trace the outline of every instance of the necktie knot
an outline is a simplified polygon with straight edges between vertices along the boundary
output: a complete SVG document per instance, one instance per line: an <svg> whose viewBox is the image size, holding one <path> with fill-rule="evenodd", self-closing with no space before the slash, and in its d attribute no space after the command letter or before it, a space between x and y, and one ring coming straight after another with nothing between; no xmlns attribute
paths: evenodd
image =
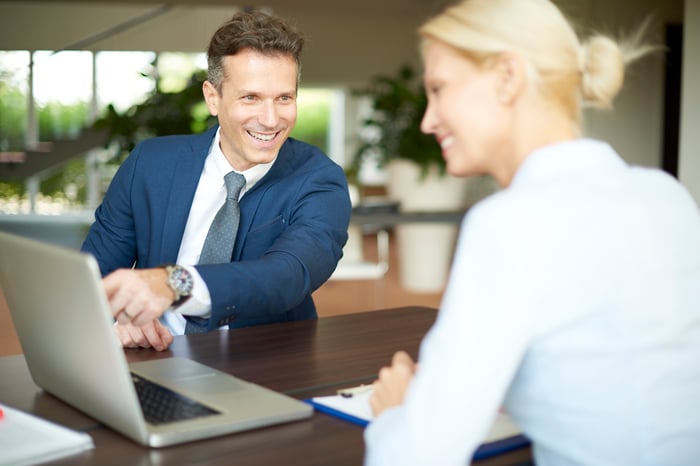
<svg viewBox="0 0 700 466"><path fill-rule="evenodd" d="M237 200L240 192L246 182L245 177L242 175L231 170L224 178L225 183L227 192L226 199L233 199Z"/></svg>

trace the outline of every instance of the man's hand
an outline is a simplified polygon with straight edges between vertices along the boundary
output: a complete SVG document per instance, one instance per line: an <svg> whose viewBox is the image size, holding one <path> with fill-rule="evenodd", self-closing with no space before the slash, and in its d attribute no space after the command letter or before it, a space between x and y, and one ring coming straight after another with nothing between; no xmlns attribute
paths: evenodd
<svg viewBox="0 0 700 466"><path fill-rule="evenodd" d="M144 326L159 318L170 306L174 300L175 294L168 284L168 275L164 268L152 268L150 269L120 269L113 272L102 280L113 315L119 324L125 324L130 323L136 326Z"/></svg>
<svg viewBox="0 0 700 466"><path fill-rule="evenodd" d="M143 326L136 326L130 323L123 324L119 323L115 326L115 330L123 348L153 348L158 351L163 351L167 349L173 341L173 337L169 330L161 324L159 320L154 320Z"/></svg>
<svg viewBox="0 0 700 466"><path fill-rule="evenodd" d="M394 354L391 367L384 367L379 371L378 380L373 383L373 393L370 399L370 403L375 416L380 415L383 411L403 403L405 394L408 386L416 370L417 366L408 354L402 350Z"/></svg>

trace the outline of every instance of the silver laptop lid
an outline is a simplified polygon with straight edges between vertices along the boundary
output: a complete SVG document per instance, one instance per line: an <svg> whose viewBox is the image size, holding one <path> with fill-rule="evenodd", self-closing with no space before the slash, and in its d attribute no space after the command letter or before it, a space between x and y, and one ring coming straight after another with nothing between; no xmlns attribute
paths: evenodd
<svg viewBox="0 0 700 466"><path fill-rule="evenodd" d="M160 359L127 365L125 356L113 328L113 322L96 261L92 256L72 250L0 232L0 279L32 377L37 385L141 444L153 446L163 446L306 418L312 415L312 407L300 401L190 360L179 358ZM213 408L219 414L178 422L150 426L144 418L132 380L131 371Z"/></svg>
<svg viewBox="0 0 700 466"><path fill-rule="evenodd" d="M146 442L147 429L121 346L112 328L113 323L111 313L102 285L98 266L93 256L65 248L0 232L0 280L32 378L37 385L61 399L139 441Z"/></svg>

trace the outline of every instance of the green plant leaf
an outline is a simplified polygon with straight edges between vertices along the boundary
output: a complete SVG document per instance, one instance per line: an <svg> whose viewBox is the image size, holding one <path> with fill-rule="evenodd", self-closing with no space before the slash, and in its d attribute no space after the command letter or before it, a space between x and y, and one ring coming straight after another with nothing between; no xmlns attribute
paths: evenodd
<svg viewBox="0 0 700 466"><path fill-rule="evenodd" d="M423 176L427 174L431 167L436 166L441 174L446 173L446 164L442 156L440 147L433 136L421 133L420 124L427 105L427 100L424 89L412 67L404 64L394 76L379 75L372 78L366 88L354 91L353 94L370 98L372 103L372 115L362 122L363 127L379 129L379 137L372 141L363 141L356 151L352 162L346 172L350 176L356 176L365 158L372 154L380 154L380 165L384 165L393 159L404 159L413 161L419 165Z"/></svg>

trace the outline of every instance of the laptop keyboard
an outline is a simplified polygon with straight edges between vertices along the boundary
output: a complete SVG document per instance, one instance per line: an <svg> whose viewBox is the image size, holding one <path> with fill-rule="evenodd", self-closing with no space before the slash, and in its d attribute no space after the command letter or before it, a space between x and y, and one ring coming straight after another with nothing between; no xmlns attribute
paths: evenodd
<svg viewBox="0 0 700 466"><path fill-rule="evenodd" d="M132 373L132 377L145 419L150 423L155 425L213 415L220 413L194 400Z"/></svg>

